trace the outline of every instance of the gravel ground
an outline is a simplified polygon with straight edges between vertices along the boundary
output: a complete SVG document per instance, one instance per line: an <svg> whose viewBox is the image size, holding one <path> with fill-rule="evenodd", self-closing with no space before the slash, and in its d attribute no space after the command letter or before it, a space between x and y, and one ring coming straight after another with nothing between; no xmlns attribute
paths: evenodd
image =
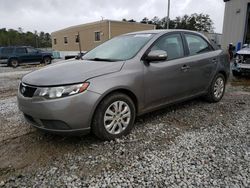
<svg viewBox="0 0 250 188"><path fill-rule="evenodd" d="M2 77L0 72L0 85L9 93L0 99L0 187L132 187L250 187L250 81L243 79L232 79L228 86L225 96L221 102L214 104L210 104L198 99L169 107L137 118L135 127L129 136L109 142L103 142L97 139L92 135L87 135L83 137L62 137L40 133L25 123L17 108L14 88L17 87L18 80L20 75L13 79ZM13 84L11 88L6 88L5 84L9 82Z"/></svg>

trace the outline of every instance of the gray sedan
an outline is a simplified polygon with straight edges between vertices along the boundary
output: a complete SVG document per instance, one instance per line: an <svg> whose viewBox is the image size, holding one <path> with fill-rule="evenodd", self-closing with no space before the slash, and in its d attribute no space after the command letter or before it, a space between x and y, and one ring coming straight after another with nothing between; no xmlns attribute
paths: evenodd
<svg viewBox="0 0 250 188"><path fill-rule="evenodd" d="M133 127L136 116L161 108L174 103L200 96L204 96L210 102L217 102L221 100L224 94L226 82L229 76L229 57L227 53L213 45L206 37L196 32L181 30L154 30L126 34L114 38L100 45L83 56L83 60L75 60L54 64L33 72L23 77L19 87L18 98L19 109L23 112L26 119L34 126L40 130L57 133L85 133L91 131L99 138L106 140L118 138L129 133Z"/></svg>

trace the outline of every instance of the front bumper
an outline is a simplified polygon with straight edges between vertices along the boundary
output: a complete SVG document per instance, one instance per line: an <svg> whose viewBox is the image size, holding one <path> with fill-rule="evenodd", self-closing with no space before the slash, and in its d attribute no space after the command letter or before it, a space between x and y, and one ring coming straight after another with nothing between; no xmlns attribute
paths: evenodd
<svg viewBox="0 0 250 188"><path fill-rule="evenodd" d="M24 97L19 91L17 96L18 100L18 105L19 109L23 112L25 117L27 121L37 128L43 131L56 133L63 134L72 134L85 133L90 131L91 123L93 114L99 98L100 98L100 94L94 93L96 92L87 91L86 92L79 94L62 98L54 99L50 99L32 98Z"/></svg>
<svg viewBox="0 0 250 188"><path fill-rule="evenodd" d="M250 73L250 64L244 64L238 63L234 63L232 67L232 70L235 71L242 73Z"/></svg>

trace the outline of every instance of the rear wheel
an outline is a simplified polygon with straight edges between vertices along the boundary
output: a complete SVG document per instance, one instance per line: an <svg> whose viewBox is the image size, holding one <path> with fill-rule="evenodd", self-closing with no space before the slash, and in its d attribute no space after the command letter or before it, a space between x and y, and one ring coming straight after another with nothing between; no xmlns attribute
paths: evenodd
<svg viewBox="0 0 250 188"><path fill-rule="evenodd" d="M99 138L103 140L112 140L116 138L119 138L123 136L128 134L131 130L133 126L136 114L135 106L133 102L127 95L120 93L115 93L106 97L98 106L93 118L92 129L93 133Z"/></svg>
<svg viewBox="0 0 250 188"><path fill-rule="evenodd" d="M224 96L225 88L225 77L224 75L219 73L219 74L216 75L212 83L209 88L208 92L206 96L207 101L210 102L219 102L222 98Z"/></svg>
<svg viewBox="0 0 250 188"><path fill-rule="evenodd" d="M51 62L51 58L49 57L44 57L43 59L43 63L46 65L50 64Z"/></svg>
<svg viewBox="0 0 250 188"><path fill-rule="evenodd" d="M9 63L9 65L13 67L14 68L18 67L19 65L19 61L16 59L11 59Z"/></svg>

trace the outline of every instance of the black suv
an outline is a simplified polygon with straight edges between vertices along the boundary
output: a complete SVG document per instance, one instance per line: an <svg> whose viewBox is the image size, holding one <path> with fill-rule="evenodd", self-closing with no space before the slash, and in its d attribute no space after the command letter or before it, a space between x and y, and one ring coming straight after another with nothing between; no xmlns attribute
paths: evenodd
<svg viewBox="0 0 250 188"><path fill-rule="evenodd" d="M36 49L32 47L23 46L19 46L17 47L1 47L0 50L0 63L5 64L9 65L7 66L17 67L19 64L24 63L40 62L41 63L50 64L52 59L52 53L46 52Z"/></svg>

